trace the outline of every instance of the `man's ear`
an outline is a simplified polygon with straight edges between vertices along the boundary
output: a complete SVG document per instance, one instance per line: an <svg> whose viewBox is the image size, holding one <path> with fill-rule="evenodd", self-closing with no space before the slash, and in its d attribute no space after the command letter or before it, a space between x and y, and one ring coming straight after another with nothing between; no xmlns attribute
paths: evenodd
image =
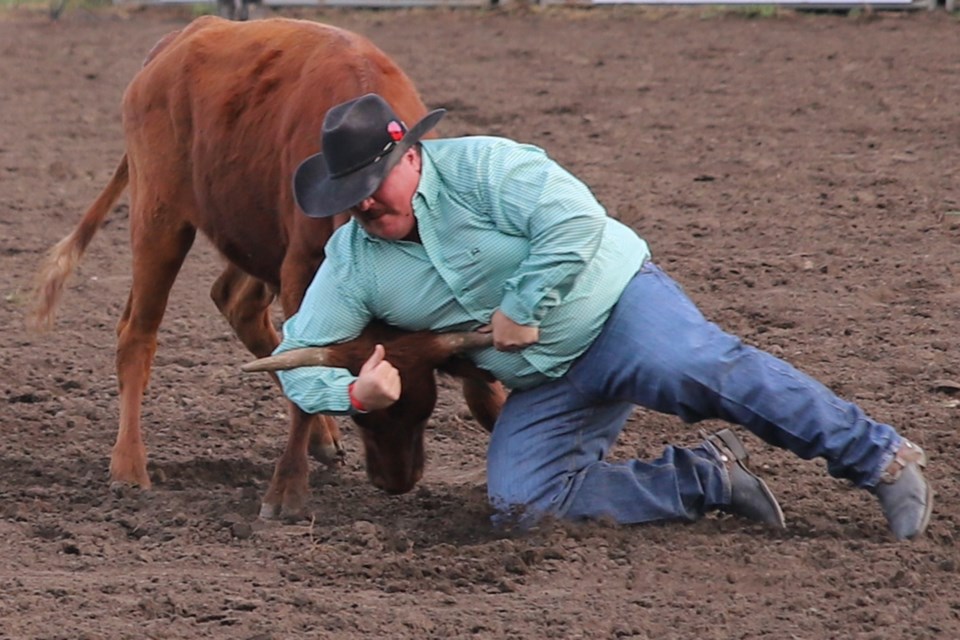
<svg viewBox="0 0 960 640"><path fill-rule="evenodd" d="M414 169L419 173L421 168L421 158L419 145L417 144L408 149L405 154L411 162Z"/></svg>

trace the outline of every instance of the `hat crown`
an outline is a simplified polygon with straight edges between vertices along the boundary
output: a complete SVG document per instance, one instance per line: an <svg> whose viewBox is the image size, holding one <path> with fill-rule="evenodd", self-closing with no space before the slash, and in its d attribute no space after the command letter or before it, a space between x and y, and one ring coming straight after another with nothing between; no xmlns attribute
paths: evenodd
<svg viewBox="0 0 960 640"><path fill-rule="evenodd" d="M406 135L407 129L383 98L375 94L368 94L331 108L324 119L321 140L323 154L331 178L341 177L382 159Z"/></svg>
<svg viewBox="0 0 960 640"><path fill-rule="evenodd" d="M294 196L298 205L309 217L322 218L346 211L374 193L381 183L409 149L436 126L445 113L445 109L436 109L423 116L409 131L385 100L376 94L368 94L330 108L323 122L320 142L323 149L303 160L294 172L293 181Z"/></svg>

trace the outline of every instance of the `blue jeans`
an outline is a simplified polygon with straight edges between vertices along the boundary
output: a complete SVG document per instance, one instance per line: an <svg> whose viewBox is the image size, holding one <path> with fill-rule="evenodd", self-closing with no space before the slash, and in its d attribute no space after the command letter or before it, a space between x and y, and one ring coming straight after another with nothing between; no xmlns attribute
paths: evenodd
<svg viewBox="0 0 960 640"><path fill-rule="evenodd" d="M635 460L611 463L604 460L635 405L678 416L687 423L716 418L745 427L769 444L790 450L802 458L825 457L830 475L848 479L861 488L874 486L903 440L891 426L873 421L858 406L843 400L820 383L766 352L746 345L707 320L673 280L649 261L629 283L596 340L563 377L534 388L513 392L503 408L489 444L487 468L489 499L498 512L495 521L517 518L529 524L544 515L570 519L609 518L622 524L667 520L692 520L730 503L729 479L712 446L706 443L693 448L667 447L660 458L650 462Z"/></svg>

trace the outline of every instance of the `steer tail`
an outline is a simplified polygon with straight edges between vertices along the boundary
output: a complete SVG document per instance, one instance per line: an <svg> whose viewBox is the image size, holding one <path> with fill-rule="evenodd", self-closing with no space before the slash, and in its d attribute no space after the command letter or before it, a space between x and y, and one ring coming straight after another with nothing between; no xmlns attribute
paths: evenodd
<svg viewBox="0 0 960 640"><path fill-rule="evenodd" d="M34 298L35 305L30 322L31 327L39 330L50 329L56 307L61 297L66 280L79 262L87 247L129 182L128 157L124 154L108 184L87 210L73 231L57 243L49 252L38 274Z"/></svg>

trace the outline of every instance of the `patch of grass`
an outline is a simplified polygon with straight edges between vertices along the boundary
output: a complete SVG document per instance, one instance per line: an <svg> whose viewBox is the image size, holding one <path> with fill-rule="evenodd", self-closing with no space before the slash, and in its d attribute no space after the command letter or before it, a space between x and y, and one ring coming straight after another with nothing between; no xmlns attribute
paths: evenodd
<svg viewBox="0 0 960 640"><path fill-rule="evenodd" d="M62 3L62 0L0 0L0 9L12 8L29 9L37 9L44 10ZM84 8L88 9L105 7L114 5L112 0L68 0L67 4L72 7Z"/></svg>
<svg viewBox="0 0 960 640"><path fill-rule="evenodd" d="M765 19L777 17L780 13L780 9L777 5L766 4L764 5L752 5L739 7L737 12L744 17L752 19Z"/></svg>
<svg viewBox="0 0 960 640"><path fill-rule="evenodd" d="M708 19L729 16L750 19L769 19L781 16L790 10L776 5L769 4L730 5L719 4L705 6L702 13L703 18Z"/></svg>
<svg viewBox="0 0 960 640"><path fill-rule="evenodd" d="M11 11L46 12L54 19L60 16L63 12L79 10L91 12L96 11L129 9L138 7L136 3L118 3L113 0L0 0L0 13ZM178 6L193 17L217 13L217 5L215 0L191 3L187 1L181 4L164 6Z"/></svg>
<svg viewBox="0 0 960 640"><path fill-rule="evenodd" d="M48 13L53 20L60 16L65 10L80 8L88 11L99 10L113 6L112 0L0 0L0 13L26 12L31 13Z"/></svg>
<svg viewBox="0 0 960 640"><path fill-rule="evenodd" d="M190 12L194 19L205 15L218 15L218 8L216 2L209 2L207 3L194 3L190 5Z"/></svg>
<svg viewBox="0 0 960 640"><path fill-rule="evenodd" d="M15 306L20 306L24 305L26 301L24 296L20 288L14 290L5 294L4 297L4 302L9 303Z"/></svg>

